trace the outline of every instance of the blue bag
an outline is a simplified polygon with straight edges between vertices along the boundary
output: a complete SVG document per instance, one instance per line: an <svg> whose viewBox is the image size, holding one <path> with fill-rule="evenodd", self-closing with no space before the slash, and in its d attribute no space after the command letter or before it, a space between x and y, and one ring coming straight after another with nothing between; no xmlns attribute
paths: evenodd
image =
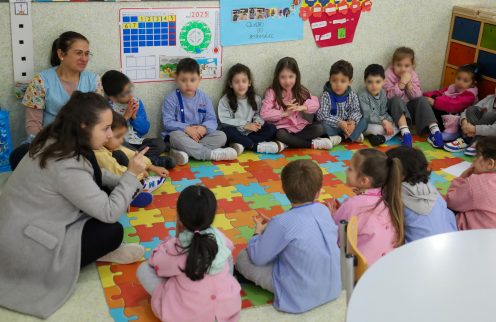
<svg viewBox="0 0 496 322"><path fill-rule="evenodd" d="M12 143L10 130L9 117L9 112L3 109L0 109L0 172L6 172L11 171L9 160L10 153L12 152Z"/></svg>

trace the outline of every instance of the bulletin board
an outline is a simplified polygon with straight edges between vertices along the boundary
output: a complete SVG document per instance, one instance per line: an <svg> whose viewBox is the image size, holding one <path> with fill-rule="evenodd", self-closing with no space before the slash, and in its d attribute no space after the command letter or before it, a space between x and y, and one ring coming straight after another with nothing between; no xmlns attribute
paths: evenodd
<svg viewBox="0 0 496 322"><path fill-rule="evenodd" d="M220 0L221 14L221 41L223 46L229 46L247 44L296 40L303 40L303 22L299 16L299 2L296 4L288 0Z"/></svg>
<svg viewBox="0 0 496 322"><path fill-rule="evenodd" d="M120 49L121 69L131 80L138 83L143 82L169 81L174 79L174 75L178 61L186 57L192 58L199 62L202 78L220 78L222 73L222 49L220 42L219 7L192 7L190 8L121 8L119 15L120 37Z"/></svg>

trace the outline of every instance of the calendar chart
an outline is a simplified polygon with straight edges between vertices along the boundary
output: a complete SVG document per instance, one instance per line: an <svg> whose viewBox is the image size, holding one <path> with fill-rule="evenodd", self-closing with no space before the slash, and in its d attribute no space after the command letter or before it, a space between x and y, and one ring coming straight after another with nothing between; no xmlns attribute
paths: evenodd
<svg viewBox="0 0 496 322"><path fill-rule="evenodd" d="M121 44L120 48L121 64L122 71L134 82L166 81L174 79L175 70L179 60L186 57L194 58L200 65L201 74L203 78L221 78L222 52L220 41L219 8L196 8L173 8L121 9L119 17Z"/></svg>

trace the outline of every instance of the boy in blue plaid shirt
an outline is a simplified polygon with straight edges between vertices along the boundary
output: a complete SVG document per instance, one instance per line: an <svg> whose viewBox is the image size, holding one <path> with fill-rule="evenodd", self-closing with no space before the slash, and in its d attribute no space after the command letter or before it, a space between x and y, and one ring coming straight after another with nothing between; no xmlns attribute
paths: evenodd
<svg viewBox="0 0 496 322"><path fill-rule="evenodd" d="M317 114L317 118L323 125L327 134L334 142L340 135L353 142L363 142L364 138L363 133L367 127L367 122L362 116L357 95L352 91L351 87L353 75L353 67L348 61L340 60L333 64L331 68L329 81L325 84L323 94L322 92L320 103L321 107Z"/></svg>

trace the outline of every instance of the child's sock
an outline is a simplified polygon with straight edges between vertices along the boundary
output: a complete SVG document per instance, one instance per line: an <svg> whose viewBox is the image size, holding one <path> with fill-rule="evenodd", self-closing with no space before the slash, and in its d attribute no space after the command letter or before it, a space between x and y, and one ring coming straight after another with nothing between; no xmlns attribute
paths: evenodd
<svg viewBox="0 0 496 322"><path fill-rule="evenodd" d="M439 127L437 123L432 123L434 124L429 125L429 129L431 134L435 134L436 132L440 132L440 131Z"/></svg>
<svg viewBox="0 0 496 322"><path fill-rule="evenodd" d="M399 127L401 135L403 136L405 134L410 133L410 131L407 125L403 125L405 126L401 126L400 129Z"/></svg>

